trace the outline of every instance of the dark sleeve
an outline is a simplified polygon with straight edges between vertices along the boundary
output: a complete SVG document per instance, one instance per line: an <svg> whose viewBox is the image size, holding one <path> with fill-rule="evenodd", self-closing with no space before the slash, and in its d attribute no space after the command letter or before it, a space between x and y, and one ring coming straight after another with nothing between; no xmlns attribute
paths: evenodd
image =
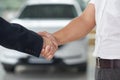
<svg viewBox="0 0 120 80"><path fill-rule="evenodd" d="M7 48L16 50L29 54L34 56L39 57L43 44L43 38L34 32L29 30L18 24L12 24L8 22L1 18L0 19L0 45L2 45L2 46Z"/></svg>

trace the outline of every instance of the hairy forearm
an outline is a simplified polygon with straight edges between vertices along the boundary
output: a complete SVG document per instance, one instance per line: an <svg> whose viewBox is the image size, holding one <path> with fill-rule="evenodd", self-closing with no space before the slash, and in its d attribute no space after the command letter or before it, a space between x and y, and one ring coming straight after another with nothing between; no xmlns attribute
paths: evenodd
<svg viewBox="0 0 120 80"><path fill-rule="evenodd" d="M67 43L81 38L85 36L87 34L93 29L95 25L95 21L94 16L93 15L95 14L91 13L90 14L92 15L87 15L89 14L88 11L89 13L89 8L88 10L84 12L81 16L74 19L66 26L62 29L58 31L53 34L54 36L58 41L59 45ZM92 18L91 16L92 16L93 16Z"/></svg>

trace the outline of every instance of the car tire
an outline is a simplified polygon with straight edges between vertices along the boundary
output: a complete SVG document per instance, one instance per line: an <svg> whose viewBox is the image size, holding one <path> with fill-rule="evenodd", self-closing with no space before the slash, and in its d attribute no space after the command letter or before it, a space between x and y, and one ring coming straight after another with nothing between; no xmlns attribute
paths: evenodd
<svg viewBox="0 0 120 80"><path fill-rule="evenodd" d="M81 66L77 67L77 71L80 72L86 72L87 70L87 63L83 63Z"/></svg>
<svg viewBox="0 0 120 80"><path fill-rule="evenodd" d="M78 67L77 70L78 68L78 72L86 72L87 71L87 67Z"/></svg>
<svg viewBox="0 0 120 80"><path fill-rule="evenodd" d="M10 72L14 73L15 71L15 66L13 65L7 64L3 64L3 66L6 72Z"/></svg>

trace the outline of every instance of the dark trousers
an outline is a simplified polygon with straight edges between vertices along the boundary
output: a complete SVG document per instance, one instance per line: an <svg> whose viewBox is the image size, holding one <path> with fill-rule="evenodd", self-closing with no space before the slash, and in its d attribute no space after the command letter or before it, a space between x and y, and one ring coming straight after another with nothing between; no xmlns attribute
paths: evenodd
<svg viewBox="0 0 120 80"><path fill-rule="evenodd" d="M120 80L120 69L116 68L118 69L111 68L107 69L107 68L102 69L100 68L96 68L95 79L96 80Z"/></svg>

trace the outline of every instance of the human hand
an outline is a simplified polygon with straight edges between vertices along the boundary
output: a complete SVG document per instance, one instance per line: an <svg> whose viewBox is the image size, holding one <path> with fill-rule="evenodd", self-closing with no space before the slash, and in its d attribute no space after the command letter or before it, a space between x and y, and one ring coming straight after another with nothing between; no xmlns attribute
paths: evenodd
<svg viewBox="0 0 120 80"><path fill-rule="evenodd" d="M44 41L42 51L41 50L41 55L47 59L47 60L51 60L53 57L58 48L58 44L57 41L53 35L47 32L39 32L38 34L43 37Z"/></svg>

